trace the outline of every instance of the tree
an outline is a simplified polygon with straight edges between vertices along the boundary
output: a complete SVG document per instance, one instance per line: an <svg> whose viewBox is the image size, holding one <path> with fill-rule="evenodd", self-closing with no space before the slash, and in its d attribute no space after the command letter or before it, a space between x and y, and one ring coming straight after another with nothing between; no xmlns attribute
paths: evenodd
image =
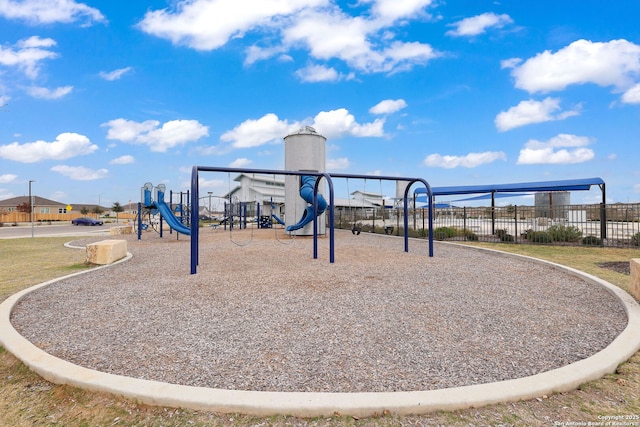
<svg viewBox="0 0 640 427"><path fill-rule="evenodd" d="M95 206L92 210L91 212L98 215L98 216L104 212L104 210L99 206Z"/></svg>
<svg viewBox="0 0 640 427"><path fill-rule="evenodd" d="M85 206L83 206L80 211L82 215L87 215L89 213L89 209Z"/></svg>
<svg viewBox="0 0 640 427"><path fill-rule="evenodd" d="M124 211L124 207L119 204L121 203L117 202L113 202L115 203L112 206L112 211L116 213L116 224L118 221L118 213L120 213Z"/></svg>
<svg viewBox="0 0 640 427"><path fill-rule="evenodd" d="M29 213L31 212L31 207L29 202L24 202L16 207L16 209L18 212Z"/></svg>

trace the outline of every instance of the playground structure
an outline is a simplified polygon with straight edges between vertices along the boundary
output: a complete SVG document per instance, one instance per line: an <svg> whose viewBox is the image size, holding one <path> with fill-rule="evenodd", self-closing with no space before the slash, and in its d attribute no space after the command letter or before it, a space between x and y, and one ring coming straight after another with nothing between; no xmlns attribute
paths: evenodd
<svg viewBox="0 0 640 427"><path fill-rule="evenodd" d="M256 174L281 175L305 178L305 182L300 184L300 195L304 193L303 201L312 205L305 207L305 213L299 222L304 222L303 227L313 223L313 258L318 259L318 253L319 219L322 207L327 208L329 233L329 257L330 263L335 263L334 194L333 178L358 179L368 179L396 181L402 181L406 183L404 190L403 203L404 229L404 251L409 252L409 191L414 183L421 183L429 198L427 211L429 229L428 233L429 249L429 257L433 257L433 221L432 190L427 181L422 178L349 174L330 174L323 172L284 170L251 169L202 166L197 166L192 167L191 186L191 216L197 218L199 210L199 172L251 173ZM196 274L199 261L199 224L191 221L191 274ZM323 177L328 187L329 199L328 206L325 199L318 193Z"/></svg>
<svg viewBox="0 0 640 427"><path fill-rule="evenodd" d="M189 218L183 215L190 210L184 208L182 202L175 207L176 213L180 213L180 217L177 217L171 207L165 201L166 186L162 183L155 187L155 199L151 196L154 189L153 183L147 182L141 189L141 201L138 205L138 212L135 224L138 234L138 239L141 239L141 232L150 225L155 229L156 225L161 237L163 233L163 220L169 225L170 229L185 235L191 235L191 230L189 227ZM143 222L143 218L149 218L147 223Z"/></svg>

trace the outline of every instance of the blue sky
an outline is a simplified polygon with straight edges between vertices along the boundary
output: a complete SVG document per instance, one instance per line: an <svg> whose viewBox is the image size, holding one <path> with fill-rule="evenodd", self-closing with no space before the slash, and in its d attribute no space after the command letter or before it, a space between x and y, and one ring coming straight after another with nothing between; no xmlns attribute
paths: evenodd
<svg viewBox="0 0 640 427"><path fill-rule="evenodd" d="M433 186L468 185L599 177L606 181L608 202L640 202L640 25L640 3L633 1L606 2L414 0L154 0L145 2L57 0L0 0L0 199L27 194L30 179L36 195L68 203L124 204L137 201L144 182L163 183L173 191L188 190L192 165L280 169L284 167L283 137L308 124L327 137L327 168L329 172L423 177ZM202 176L201 192L225 193L229 186L226 175ZM363 189L393 196L393 189L376 183L352 182L349 190ZM572 203L600 202L600 190L572 194Z"/></svg>

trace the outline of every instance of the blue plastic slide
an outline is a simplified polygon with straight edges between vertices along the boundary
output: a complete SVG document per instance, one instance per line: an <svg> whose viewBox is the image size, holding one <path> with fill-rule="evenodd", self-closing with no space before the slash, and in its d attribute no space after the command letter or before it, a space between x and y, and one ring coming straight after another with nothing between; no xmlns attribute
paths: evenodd
<svg viewBox="0 0 640 427"><path fill-rule="evenodd" d="M276 222L282 225L285 225L285 222L275 214L271 213L272 218L276 220ZM271 205L272 213L275 207L275 206L271 198Z"/></svg>
<svg viewBox="0 0 640 427"><path fill-rule="evenodd" d="M162 216L166 221L170 227L178 232L186 235L190 235L190 228L181 223L179 219L174 215L171 209L164 201L163 193L159 192L158 197L159 200L155 202L156 207Z"/></svg>
<svg viewBox="0 0 640 427"><path fill-rule="evenodd" d="M313 220L314 189L316 180L316 176L301 176L302 185L300 189L300 194L301 198L312 205L306 208L300 220L296 224L286 227L286 232L297 230L302 228ZM322 195L318 193L317 196L317 216L321 215L326 209L328 205L326 201Z"/></svg>

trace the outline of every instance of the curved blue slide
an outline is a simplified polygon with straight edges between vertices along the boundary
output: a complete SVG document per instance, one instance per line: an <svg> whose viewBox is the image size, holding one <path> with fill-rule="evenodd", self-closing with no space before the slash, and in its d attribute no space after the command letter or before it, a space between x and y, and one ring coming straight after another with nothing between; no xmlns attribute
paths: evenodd
<svg viewBox="0 0 640 427"><path fill-rule="evenodd" d="M300 194L301 198L312 205L306 208L300 220L296 224L286 227L286 232L297 230L302 228L313 220L314 187L315 187L316 177L312 176L301 176L301 180L302 184L300 190ZM318 193L317 196L317 216L321 215L326 209L328 205L324 197Z"/></svg>
<svg viewBox="0 0 640 427"><path fill-rule="evenodd" d="M183 224L176 218L171 209L167 204L162 201L158 201L160 202L156 202L157 208L162 216L166 221L170 227L178 232L186 235L190 235L191 230Z"/></svg>
<svg viewBox="0 0 640 427"><path fill-rule="evenodd" d="M174 215L171 209L164 201L164 193L158 192L158 200L153 203L156 207L162 216L167 222L170 227L178 232L189 236L191 232L190 228L181 223L179 219Z"/></svg>
<svg viewBox="0 0 640 427"><path fill-rule="evenodd" d="M276 222L282 225L285 225L285 221L284 221L275 214L271 213L272 218L276 220ZM271 198L271 205L272 213L275 209L275 206Z"/></svg>

